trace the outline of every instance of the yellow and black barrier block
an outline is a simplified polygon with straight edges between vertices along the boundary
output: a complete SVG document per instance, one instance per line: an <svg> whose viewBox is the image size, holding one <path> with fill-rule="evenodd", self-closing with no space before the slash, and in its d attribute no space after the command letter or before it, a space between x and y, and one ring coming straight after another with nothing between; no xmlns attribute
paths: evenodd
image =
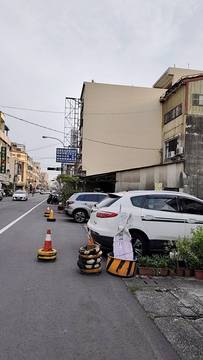
<svg viewBox="0 0 203 360"><path fill-rule="evenodd" d="M109 253L107 257L106 270L109 273L117 276L124 277L132 277L135 275L136 269L136 261L134 260L126 260L115 258L114 258L112 253Z"/></svg>
<svg viewBox="0 0 203 360"><path fill-rule="evenodd" d="M57 252L56 249L54 249L47 251L42 248L40 249L38 249L37 256L38 259L41 260L55 260L57 256Z"/></svg>

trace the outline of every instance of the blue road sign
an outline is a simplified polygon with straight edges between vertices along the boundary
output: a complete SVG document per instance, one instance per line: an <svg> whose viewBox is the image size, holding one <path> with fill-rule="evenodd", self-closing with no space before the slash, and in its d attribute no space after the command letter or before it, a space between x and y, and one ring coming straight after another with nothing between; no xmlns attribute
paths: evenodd
<svg viewBox="0 0 203 360"><path fill-rule="evenodd" d="M77 158L77 149L75 148L56 148L56 162L71 164L74 164L76 162Z"/></svg>

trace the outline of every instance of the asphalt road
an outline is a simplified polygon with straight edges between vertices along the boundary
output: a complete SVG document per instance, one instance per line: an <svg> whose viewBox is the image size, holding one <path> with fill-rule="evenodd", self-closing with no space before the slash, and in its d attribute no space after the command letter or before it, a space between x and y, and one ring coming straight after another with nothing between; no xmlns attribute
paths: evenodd
<svg viewBox="0 0 203 360"><path fill-rule="evenodd" d="M116 360L120 359L129 360L177 360L177 356L169 344L126 287L122 279L107 274L104 269L101 275L81 275L76 266L79 246L84 244L87 238L84 226L74 223L63 214L56 214L56 223L48 223L43 216L46 202L39 206L15 223L14 221L46 198L37 194L26 202L12 202L10 198L4 199L0 204L0 360L85 360L89 359L106 360ZM58 250L57 262L49 263L36 262L36 252L42 245L48 228L52 228L52 239L54 247Z"/></svg>

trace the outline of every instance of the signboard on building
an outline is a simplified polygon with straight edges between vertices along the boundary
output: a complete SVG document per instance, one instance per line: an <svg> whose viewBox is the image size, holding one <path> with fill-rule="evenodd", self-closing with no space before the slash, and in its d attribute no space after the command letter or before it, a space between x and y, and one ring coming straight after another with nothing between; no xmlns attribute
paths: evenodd
<svg viewBox="0 0 203 360"><path fill-rule="evenodd" d="M162 191L163 189L163 184L161 183L155 183L154 188L156 191Z"/></svg>
<svg viewBox="0 0 203 360"><path fill-rule="evenodd" d="M75 148L56 148L56 162L64 163L69 164L74 164L76 162L77 158L77 149Z"/></svg>
<svg viewBox="0 0 203 360"><path fill-rule="evenodd" d="M6 147L3 147L2 145L1 149L0 158L0 173L1 173L5 174L6 172L6 161L7 151Z"/></svg>

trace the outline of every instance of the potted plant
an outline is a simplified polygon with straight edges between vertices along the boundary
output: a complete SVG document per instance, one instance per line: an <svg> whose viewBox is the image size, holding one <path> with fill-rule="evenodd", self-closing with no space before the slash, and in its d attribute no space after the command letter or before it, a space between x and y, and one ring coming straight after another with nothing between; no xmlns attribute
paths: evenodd
<svg viewBox="0 0 203 360"><path fill-rule="evenodd" d="M143 256L138 259L139 267L139 274L141 275L154 276L156 275L156 271L154 265L154 261L153 257L147 256Z"/></svg>
<svg viewBox="0 0 203 360"><path fill-rule="evenodd" d="M169 257L165 255L155 255L154 258L156 269L156 274L160 276L167 276L169 271L168 265L169 263Z"/></svg>
<svg viewBox="0 0 203 360"><path fill-rule="evenodd" d="M177 261L177 252L174 248L169 254L168 263L168 273L170 276L174 276L176 275Z"/></svg>
<svg viewBox="0 0 203 360"><path fill-rule="evenodd" d="M203 279L203 227L199 227L193 231L192 234L191 238L186 238L178 240L177 242L176 249L177 247L178 256L182 258L184 260L185 266L185 274L188 274L189 270L191 271L195 271L195 277L199 279Z"/></svg>
<svg viewBox="0 0 203 360"><path fill-rule="evenodd" d="M176 247L178 255L179 258L182 259L182 263L184 266L184 275L186 276L190 276L193 274L194 260L194 256L191 249L191 244L192 240L189 238L182 238L184 239L179 239L176 244Z"/></svg>
<svg viewBox="0 0 203 360"><path fill-rule="evenodd" d="M191 243L191 252L193 256L193 266L195 270L195 277L198 279L203 280L203 227L199 227L192 232Z"/></svg>

